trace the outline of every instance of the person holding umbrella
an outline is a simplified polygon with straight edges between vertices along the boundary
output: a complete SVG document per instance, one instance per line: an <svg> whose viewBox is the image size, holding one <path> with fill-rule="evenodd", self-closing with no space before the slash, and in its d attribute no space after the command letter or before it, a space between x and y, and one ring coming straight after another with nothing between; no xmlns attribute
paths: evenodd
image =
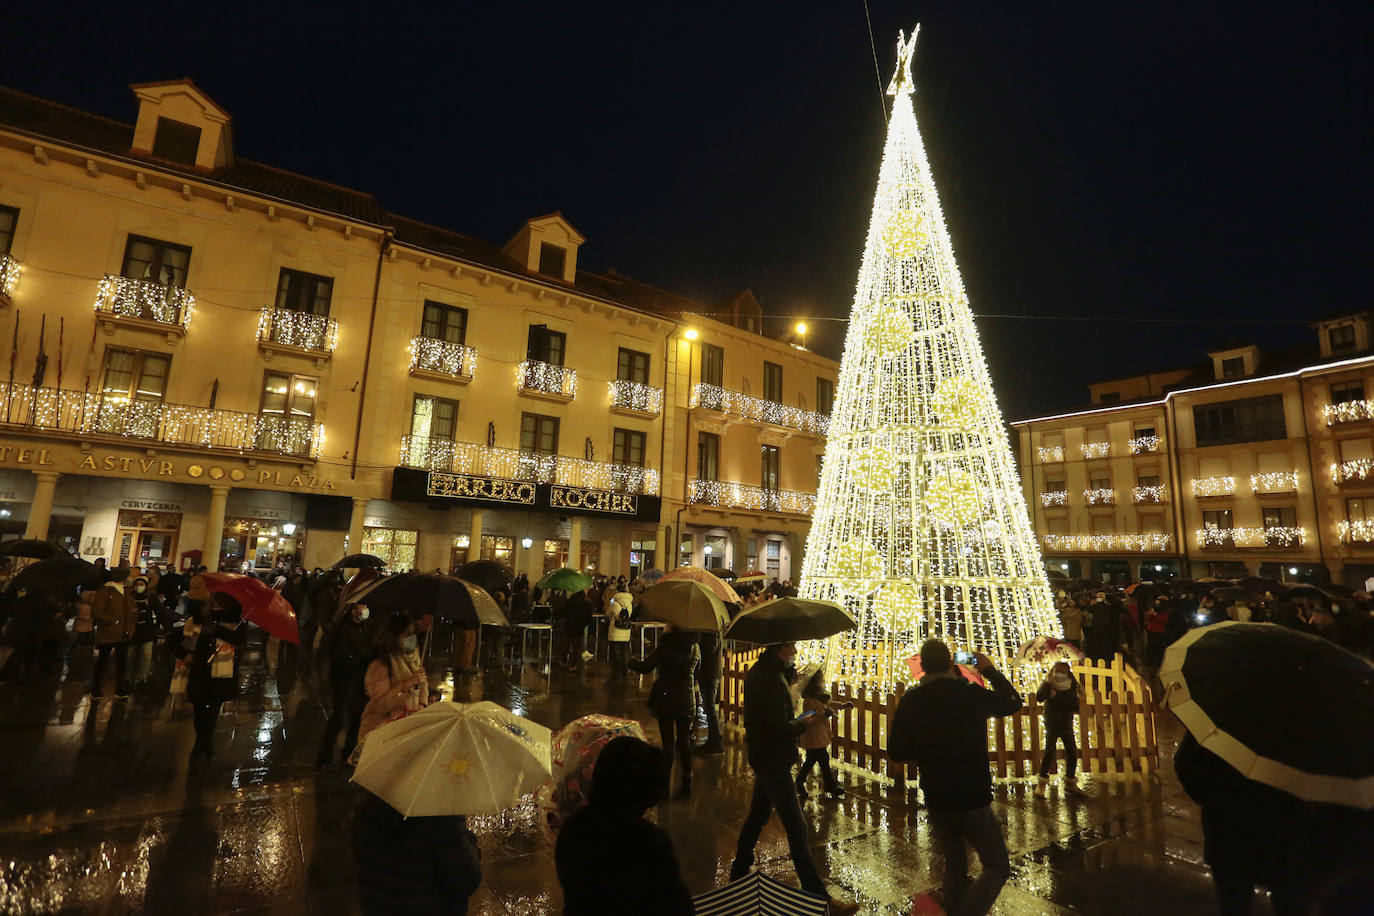
<svg viewBox="0 0 1374 916"><path fill-rule="evenodd" d="M695 634L683 631L669 623L656 647L645 659L629 661L628 668L640 673L659 670L648 699L648 709L658 722L662 745L665 794L670 784L675 751L681 767L681 782L678 798L690 797L692 780L692 756L691 725L697 710L696 674L701 658Z"/></svg>
<svg viewBox="0 0 1374 916"><path fill-rule="evenodd" d="M358 742L349 758L350 762L356 764L368 734L380 724L420 711L434 700L429 689L428 679L419 650L415 624L404 615L397 613L388 618L379 630L374 641L377 657L368 666L365 674L364 685L368 700L361 717Z"/></svg>
<svg viewBox="0 0 1374 916"><path fill-rule="evenodd" d="M222 704L233 697L237 689L237 650L243 646L247 635L242 623L238 602L226 594L215 593L193 605L193 615L184 625L180 649L182 660L188 669L186 695L192 707L195 741L190 755L189 770L197 773L205 761L214 758L213 735Z"/></svg>
<svg viewBox="0 0 1374 916"><path fill-rule="evenodd" d="M357 743L362 712L366 697L364 685L366 672L371 658L371 644L364 626L370 615L369 606L356 602L330 632L327 649L329 664L328 676L331 690L332 704L322 737L316 764L318 769L330 765L334 759L335 747L340 731L346 731L341 758L348 761Z"/></svg>

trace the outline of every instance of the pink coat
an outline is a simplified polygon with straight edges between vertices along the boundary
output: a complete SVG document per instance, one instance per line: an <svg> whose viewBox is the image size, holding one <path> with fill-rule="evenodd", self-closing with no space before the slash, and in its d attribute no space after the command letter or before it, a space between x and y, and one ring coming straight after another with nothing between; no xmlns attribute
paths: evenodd
<svg viewBox="0 0 1374 916"><path fill-rule="evenodd" d="M830 746L832 739L832 729L830 721L830 712L827 706L818 699L810 697L803 697L803 711L815 710L817 714L800 737L799 743L802 748L807 750L825 748Z"/></svg>
<svg viewBox="0 0 1374 916"><path fill-rule="evenodd" d="M428 702L429 692L426 674L422 669L404 683L393 684L388 660L384 657L373 661L367 668L364 685L368 700L360 719L359 738L359 748L368 733L408 706L423 708ZM415 685L421 687L417 692L410 689Z"/></svg>

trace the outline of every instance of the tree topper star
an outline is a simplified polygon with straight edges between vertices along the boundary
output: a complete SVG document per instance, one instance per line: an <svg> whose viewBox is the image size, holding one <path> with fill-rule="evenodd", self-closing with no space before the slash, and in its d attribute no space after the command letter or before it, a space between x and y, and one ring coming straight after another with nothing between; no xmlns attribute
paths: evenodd
<svg viewBox="0 0 1374 916"><path fill-rule="evenodd" d="M908 94L914 92L914 86L911 73L911 64L920 24L916 24L908 41L903 32L899 29L899 38L897 44L897 59L896 66L892 80L886 91L887 95L896 97L901 94Z"/></svg>

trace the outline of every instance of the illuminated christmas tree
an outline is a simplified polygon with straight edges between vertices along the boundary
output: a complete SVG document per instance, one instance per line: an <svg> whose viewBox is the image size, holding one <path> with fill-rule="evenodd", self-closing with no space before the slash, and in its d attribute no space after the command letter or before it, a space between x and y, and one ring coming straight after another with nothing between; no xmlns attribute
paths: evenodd
<svg viewBox="0 0 1374 916"><path fill-rule="evenodd" d="M832 676L845 683L883 688L912 679L906 663L928 636L944 638L953 648L981 651L996 659L1011 659L1025 639L1062 633L1003 423L914 116L910 67L916 32L908 40L899 35L897 68L887 92L894 100L867 240L860 270L801 580L802 595L842 602L860 621L857 631L803 646L803 661L827 664Z"/></svg>

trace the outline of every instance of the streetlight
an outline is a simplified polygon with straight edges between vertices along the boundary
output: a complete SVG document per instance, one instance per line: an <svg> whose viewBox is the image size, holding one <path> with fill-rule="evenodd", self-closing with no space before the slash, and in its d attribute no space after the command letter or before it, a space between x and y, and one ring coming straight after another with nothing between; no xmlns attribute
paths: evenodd
<svg viewBox="0 0 1374 916"><path fill-rule="evenodd" d="M698 340L699 332L694 328L687 328L684 334L685 339L692 341Z"/></svg>
<svg viewBox="0 0 1374 916"><path fill-rule="evenodd" d="M712 545L708 544L703 547L703 551L704 555L708 556L712 555L713 551Z"/></svg>
<svg viewBox="0 0 1374 916"><path fill-rule="evenodd" d="M297 528L296 524L292 522L287 522L282 525L282 530L285 535L289 537L293 535L296 532Z"/></svg>
<svg viewBox="0 0 1374 916"><path fill-rule="evenodd" d="M803 322L798 322L795 326L795 332L801 340L800 347L805 350L806 344L807 325Z"/></svg>
<svg viewBox="0 0 1374 916"><path fill-rule="evenodd" d="M530 549L533 544L533 539L527 536L521 539L521 544L524 549Z"/></svg>

